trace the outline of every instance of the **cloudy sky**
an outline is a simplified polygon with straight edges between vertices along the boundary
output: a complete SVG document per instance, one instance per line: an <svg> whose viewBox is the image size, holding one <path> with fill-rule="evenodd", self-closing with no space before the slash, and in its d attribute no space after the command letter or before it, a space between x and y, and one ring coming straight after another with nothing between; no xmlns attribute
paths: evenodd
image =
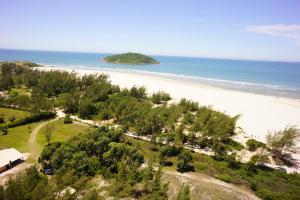
<svg viewBox="0 0 300 200"><path fill-rule="evenodd" d="M214 0L139 0L89 0L85 1L63 0L42 1L38 0L0 0L0 48L69 51L120 53L129 51L157 55L169 55L261 60L300 61L300 0L253 0L249 1L237 0L218 1Z"/></svg>

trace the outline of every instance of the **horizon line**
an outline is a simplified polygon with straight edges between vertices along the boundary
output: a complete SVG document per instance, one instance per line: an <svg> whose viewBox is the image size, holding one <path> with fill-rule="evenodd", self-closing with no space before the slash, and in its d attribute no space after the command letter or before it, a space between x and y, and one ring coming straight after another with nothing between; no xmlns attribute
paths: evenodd
<svg viewBox="0 0 300 200"><path fill-rule="evenodd" d="M257 59L237 58L229 58L223 57L195 56L179 55L159 54L146 54L147 55L154 56L173 57L193 58L211 59L222 60L242 61L262 62L274 62L293 63L300 63L300 60L279 60L261 59ZM25 49L19 48L21 49L13 48L6 48L0 47L0 50L6 50L33 51L49 52L66 53L86 53L86 54L90 53L97 54L97 53L102 54L121 54L123 53L109 52L104 52L88 51L84 51L60 50L54 50L34 49ZM129 51L127 52L122 52L125 53L132 52L134 51ZM133 52L136 53L140 53L138 52ZM140 54L144 54L145 53L142 53Z"/></svg>

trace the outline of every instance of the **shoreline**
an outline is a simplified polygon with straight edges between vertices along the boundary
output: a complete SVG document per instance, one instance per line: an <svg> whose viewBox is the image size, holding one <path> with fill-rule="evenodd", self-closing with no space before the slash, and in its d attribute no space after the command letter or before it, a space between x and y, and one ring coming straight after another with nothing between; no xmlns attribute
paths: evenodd
<svg viewBox="0 0 300 200"><path fill-rule="evenodd" d="M186 98L195 101L204 106L211 106L216 110L223 112L232 116L241 115L241 116L237 123L237 126L241 127L248 136L260 141L265 142L268 131L276 131L284 129L285 127L294 125L300 128L300 101L292 98L271 96L226 89L207 85L186 80L173 79L169 77L156 76L154 75L130 72L121 72L96 69L82 69L59 67L52 67L46 66L38 69L43 70L62 70L71 72L73 71L80 75L98 73L103 73L108 75L111 82L123 88L128 88L134 86L144 86L149 94L161 90L169 93L173 99L172 101L177 102L182 98Z"/></svg>

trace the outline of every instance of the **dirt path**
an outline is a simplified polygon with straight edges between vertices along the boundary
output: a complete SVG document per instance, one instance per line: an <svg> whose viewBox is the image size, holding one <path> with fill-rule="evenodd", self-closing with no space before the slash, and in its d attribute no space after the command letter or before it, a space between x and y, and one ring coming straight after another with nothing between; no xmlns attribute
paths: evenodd
<svg viewBox="0 0 300 200"><path fill-rule="evenodd" d="M203 174L193 172L185 173L180 173L175 171L167 170L163 170L163 173L171 175L174 175L178 177L183 177L194 180L198 182L204 182L214 184L223 188L226 190L231 190L237 193L239 193L247 197L246 199L256 200L260 200L260 198L259 198L249 191L247 190L225 182L219 180L208 176Z"/></svg>
<svg viewBox="0 0 300 200"><path fill-rule="evenodd" d="M34 128L30 134L29 140L28 143L30 153L30 157L34 159L35 160L37 160L39 156L39 153L40 147L36 140L36 137L41 128L47 124L55 121L59 119L58 116L57 118L47 121L42 122L41 124Z"/></svg>

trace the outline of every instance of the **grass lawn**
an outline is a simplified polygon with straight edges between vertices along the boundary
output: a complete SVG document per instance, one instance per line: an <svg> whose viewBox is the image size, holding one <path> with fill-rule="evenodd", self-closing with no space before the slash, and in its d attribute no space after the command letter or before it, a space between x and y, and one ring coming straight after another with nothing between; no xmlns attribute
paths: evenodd
<svg viewBox="0 0 300 200"><path fill-rule="evenodd" d="M65 124L63 123L63 119L60 119L52 123L54 124L54 132L52 136L51 142L64 141L65 141L70 138L79 134L80 133L84 133L88 131L91 127L86 125L80 124L74 122L70 124ZM46 145L46 143L47 143L44 135L45 127L45 125L39 132L37 136L37 143L42 146Z"/></svg>
<svg viewBox="0 0 300 200"><path fill-rule="evenodd" d="M28 142L31 130L33 130L40 122L36 123L33 123L16 127L12 128L9 129L9 133L6 135L0 135L0 149L11 148L15 148L21 152L27 152L29 151L28 146Z"/></svg>
<svg viewBox="0 0 300 200"><path fill-rule="evenodd" d="M1 113L4 117L5 122L7 122L8 121L10 117L15 116L16 120L18 120L30 115L30 113L25 111L15 109L7 108L0 107L0 115Z"/></svg>
<svg viewBox="0 0 300 200"><path fill-rule="evenodd" d="M13 95L11 94L26 95L30 95L31 93L29 92L31 91L25 88L11 88L10 94Z"/></svg>

